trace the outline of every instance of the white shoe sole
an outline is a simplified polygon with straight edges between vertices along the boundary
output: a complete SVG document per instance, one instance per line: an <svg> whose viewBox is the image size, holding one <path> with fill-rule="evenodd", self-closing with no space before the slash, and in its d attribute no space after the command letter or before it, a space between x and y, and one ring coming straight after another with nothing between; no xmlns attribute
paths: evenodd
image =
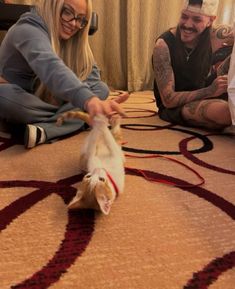
<svg viewBox="0 0 235 289"><path fill-rule="evenodd" d="M25 147L27 148L31 148L35 147L36 143L37 135L37 127L33 125L27 125L27 130L25 143Z"/></svg>

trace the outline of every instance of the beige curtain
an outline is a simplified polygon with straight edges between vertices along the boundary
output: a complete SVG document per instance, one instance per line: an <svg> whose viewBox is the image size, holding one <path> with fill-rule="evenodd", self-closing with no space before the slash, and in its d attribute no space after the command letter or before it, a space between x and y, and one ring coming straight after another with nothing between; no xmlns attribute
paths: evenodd
<svg viewBox="0 0 235 289"><path fill-rule="evenodd" d="M152 87L152 77L151 56L154 43L156 36L170 26L174 26L178 19L180 7L182 1L170 1L166 6L165 1L147 0L93 0L93 4L94 10L99 14L99 29L95 35L90 38L94 54L101 69L103 78L111 87L122 89L128 89L129 91L147 89Z"/></svg>
<svg viewBox="0 0 235 289"><path fill-rule="evenodd" d="M29 5L34 4L35 0L9 0L11 3L16 4L25 4Z"/></svg>
<svg viewBox="0 0 235 289"><path fill-rule="evenodd" d="M233 0L220 0L218 12L217 18L216 22L219 23L228 24L232 24L235 14L235 1Z"/></svg>
<svg viewBox="0 0 235 289"><path fill-rule="evenodd" d="M93 10L97 12L99 17L99 29L90 39L91 46L98 64L101 70L102 79L112 88L129 90L130 91L136 91L148 89L152 89L153 75L151 63L151 57L154 44L156 37L165 30L170 27L175 26L178 20L183 0L93 0ZM232 24L233 12L235 9L235 0L220 0L218 12L217 23L221 23ZM12 0L12 3L25 4L31 4L36 0Z"/></svg>

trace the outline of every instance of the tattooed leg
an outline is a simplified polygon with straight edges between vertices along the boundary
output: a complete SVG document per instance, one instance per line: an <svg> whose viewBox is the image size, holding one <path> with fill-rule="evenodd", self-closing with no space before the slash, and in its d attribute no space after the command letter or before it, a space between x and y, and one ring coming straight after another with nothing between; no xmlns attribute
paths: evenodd
<svg viewBox="0 0 235 289"><path fill-rule="evenodd" d="M227 102L219 99L214 99L212 100L208 100L193 102L187 104L183 107L182 111L182 115L188 125L197 126L203 127L211 129L221 129L227 126L231 125L231 118Z"/></svg>

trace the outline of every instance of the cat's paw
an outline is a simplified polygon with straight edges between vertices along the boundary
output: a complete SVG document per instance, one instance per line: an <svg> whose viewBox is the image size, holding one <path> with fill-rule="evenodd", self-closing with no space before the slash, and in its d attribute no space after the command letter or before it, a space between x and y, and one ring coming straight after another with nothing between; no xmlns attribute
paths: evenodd
<svg viewBox="0 0 235 289"><path fill-rule="evenodd" d="M108 120L107 117L101 114L99 114L95 116L94 119L94 126L102 127L106 126L107 128L108 124Z"/></svg>
<svg viewBox="0 0 235 289"><path fill-rule="evenodd" d="M123 140L123 138L121 128L121 119L120 115L116 114L112 116L109 121L110 122L112 135L113 135L115 139L118 144L122 144Z"/></svg>
<svg viewBox="0 0 235 289"><path fill-rule="evenodd" d="M120 115L116 114L113 114L109 120L110 124L112 128L119 127L120 127L121 122L121 118Z"/></svg>

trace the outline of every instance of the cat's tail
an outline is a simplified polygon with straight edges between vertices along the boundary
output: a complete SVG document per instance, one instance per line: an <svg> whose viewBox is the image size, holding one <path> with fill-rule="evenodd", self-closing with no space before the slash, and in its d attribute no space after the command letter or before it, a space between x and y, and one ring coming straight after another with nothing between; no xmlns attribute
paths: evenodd
<svg viewBox="0 0 235 289"><path fill-rule="evenodd" d="M60 115L57 120L56 124L59 126L61 126L67 118L68 119L80 119L87 123L89 126L91 122L91 120L89 114L85 112L81 111L69 111Z"/></svg>

